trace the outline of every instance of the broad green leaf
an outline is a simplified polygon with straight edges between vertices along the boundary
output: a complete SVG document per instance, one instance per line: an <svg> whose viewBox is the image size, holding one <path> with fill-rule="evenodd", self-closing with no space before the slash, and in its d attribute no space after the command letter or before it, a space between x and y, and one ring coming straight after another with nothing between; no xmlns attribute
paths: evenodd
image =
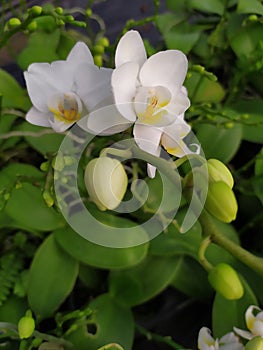
<svg viewBox="0 0 263 350"><path fill-rule="evenodd" d="M260 41L262 40L263 32L263 28L262 24L258 23L251 23L247 25L242 25L244 19L244 15L234 15L230 18L227 30L227 34L229 43L231 47L235 53L238 57L250 57L254 52L259 45Z"/></svg>
<svg viewBox="0 0 263 350"><path fill-rule="evenodd" d="M241 125L235 124L233 128L227 129L223 128L219 128L215 125L204 124L196 125L197 137L200 143L207 159L211 158L215 158L225 163L229 162L234 156L238 150L241 142L242 136L242 129Z"/></svg>
<svg viewBox="0 0 263 350"><path fill-rule="evenodd" d="M221 337L227 333L233 331L234 326L242 329L246 329L245 320L245 312L250 305L258 305L257 300L253 292L250 287L242 277L242 282L244 289L244 293L243 297L237 300L228 300L219 294L216 294L215 299L213 304L212 319L213 331L214 337Z"/></svg>
<svg viewBox="0 0 263 350"><path fill-rule="evenodd" d="M61 248L56 242L53 235L49 235L38 249L35 255L30 268L28 279L28 295L29 305L36 314L42 318L46 318L52 315L52 314L62 303L70 293L75 283L78 273L78 263Z"/></svg>
<svg viewBox="0 0 263 350"><path fill-rule="evenodd" d="M260 200L263 206L263 148L262 148L260 153L259 153L255 163L255 172L256 178L253 182L254 189L257 196Z"/></svg>
<svg viewBox="0 0 263 350"><path fill-rule="evenodd" d="M56 52L59 41L60 35L60 30L56 28L52 33L48 33L40 31L31 34L28 43L27 47L18 55L17 60L20 67L24 70L26 70L28 66L32 63L39 62L47 62L49 63L60 58Z"/></svg>
<svg viewBox="0 0 263 350"><path fill-rule="evenodd" d="M0 307L0 322L7 322L17 324L20 318L24 316L26 311L29 308L25 299L19 298L13 295L12 295L8 297L8 298Z"/></svg>
<svg viewBox="0 0 263 350"><path fill-rule="evenodd" d="M219 102L225 97L225 92L222 86L219 82L209 80L207 77L196 72L192 72L189 78L186 80L185 85L188 91L189 97L192 102Z"/></svg>
<svg viewBox="0 0 263 350"><path fill-rule="evenodd" d="M249 141L259 143L263 143L263 117L262 113L263 107L263 101L260 99L255 99L251 100L240 100L230 107L239 115L246 115L246 119L244 119L242 123L243 135L243 139Z"/></svg>
<svg viewBox="0 0 263 350"><path fill-rule="evenodd" d="M145 257L147 253L148 247L148 243L141 245L137 246L128 248L111 248L95 244L89 241L82 237L70 228L66 228L54 231L55 237L58 242L69 254L82 263L101 268L110 269L123 268L135 265L141 262Z"/></svg>
<svg viewBox="0 0 263 350"><path fill-rule="evenodd" d="M103 294L92 301L89 306L94 312L87 324L79 327L75 332L70 333L67 339L72 342L76 349L81 350L96 350L104 345L108 343L118 343L126 350L131 350L132 346L134 331L134 323L131 311L118 303L116 299L107 294Z"/></svg>
<svg viewBox="0 0 263 350"><path fill-rule="evenodd" d="M166 45L168 49L177 49L182 51L186 54L190 52L193 47L197 42L200 36L201 31L195 26L191 25L186 22L183 22L178 24L171 28L168 32L164 33L164 38Z"/></svg>
<svg viewBox="0 0 263 350"><path fill-rule="evenodd" d="M191 257L182 255L178 257L178 261L176 265L175 271L175 275L172 281L171 285L178 290L187 295L191 297L203 299L211 297L213 291L208 281L207 277L207 273L199 263Z"/></svg>
<svg viewBox="0 0 263 350"><path fill-rule="evenodd" d="M199 0L188 0L187 2L189 7L204 12L216 14L221 15L223 15L224 9L224 3L220 0L211 0L207 1Z"/></svg>
<svg viewBox="0 0 263 350"><path fill-rule="evenodd" d="M29 101L26 92L11 75L2 69L0 69L0 97L2 94L2 108L16 108L20 109L25 110L27 109L29 105ZM1 116L2 119L5 116Z"/></svg>
<svg viewBox="0 0 263 350"><path fill-rule="evenodd" d="M8 216L9 216L17 222L36 230L45 231L49 231L64 226L64 220L61 215L56 212L53 208L48 208L46 204L43 199L41 189L36 187L29 183L21 183L21 186L14 188L13 189L9 198L6 205L5 210Z"/></svg>
<svg viewBox="0 0 263 350"><path fill-rule="evenodd" d="M240 0L238 1L237 12L240 13L249 13L263 15L263 6L261 2L257 0L248 0L250 1L244 0Z"/></svg>
<svg viewBox="0 0 263 350"><path fill-rule="evenodd" d="M57 133L53 133L39 136L35 137L29 136L25 136L26 141L35 149L42 154L45 155L49 153L51 154L57 152L64 137L64 135L62 134ZM45 128L27 123L26 121L25 123L21 124L19 128L19 130L23 131L27 131L37 133L41 133L47 131L47 132L51 131L51 129Z"/></svg>
<svg viewBox="0 0 263 350"><path fill-rule="evenodd" d="M76 42L67 32L61 32L59 43L57 49L57 53L60 59L65 61L70 51L73 47Z"/></svg>
<svg viewBox="0 0 263 350"><path fill-rule="evenodd" d="M110 290L110 294L120 302L125 305L130 306L141 304L149 300L158 294L170 284L175 274L176 266L178 259L177 257L167 257L151 256L149 255L142 263L132 268L120 271L112 271L109 278Z"/></svg>
<svg viewBox="0 0 263 350"><path fill-rule="evenodd" d="M187 7L187 4L185 0L176 0L178 1L170 0L166 0L166 5L168 9L172 11L176 14L179 12L184 11L186 11Z"/></svg>
<svg viewBox="0 0 263 350"><path fill-rule="evenodd" d="M2 114L0 117L0 135L4 134L10 130L13 124L17 117L11 114ZM1 150L5 149L5 147L3 144L7 140L1 139L0 140Z"/></svg>
<svg viewBox="0 0 263 350"><path fill-rule="evenodd" d="M159 30L163 35L167 34L174 26L181 22L184 16L180 12L178 13L172 13L168 12L170 13L166 13L158 15L156 19L156 23Z"/></svg>

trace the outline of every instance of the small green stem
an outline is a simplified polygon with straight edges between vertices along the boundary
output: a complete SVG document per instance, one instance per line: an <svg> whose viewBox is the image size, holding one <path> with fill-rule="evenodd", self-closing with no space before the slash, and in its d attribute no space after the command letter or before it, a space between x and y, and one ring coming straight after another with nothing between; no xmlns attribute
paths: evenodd
<svg viewBox="0 0 263 350"><path fill-rule="evenodd" d="M210 236L206 236L202 241L199 248L198 255L199 261L201 264L205 269L208 272L212 270L213 266L206 258L205 255L205 253L209 245L212 243L211 238Z"/></svg>
<svg viewBox="0 0 263 350"><path fill-rule="evenodd" d="M213 219L209 213L204 209L199 218L199 222L201 223L203 230L203 235L210 235L211 241L220 246L226 250L236 258L259 274L263 276L263 258L254 255L245 249L235 243L222 234L221 233L216 226L213 221Z"/></svg>
<svg viewBox="0 0 263 350"><path fill-rule="evenodd" d="M151 340L168 345L173 349L180 350L184 350L184 348L180 345L173 341L171 337L169 336L164 336L154 333L151 332L138 325L136 325L136 328L138 332L146 337L149 341Z"/></svg>

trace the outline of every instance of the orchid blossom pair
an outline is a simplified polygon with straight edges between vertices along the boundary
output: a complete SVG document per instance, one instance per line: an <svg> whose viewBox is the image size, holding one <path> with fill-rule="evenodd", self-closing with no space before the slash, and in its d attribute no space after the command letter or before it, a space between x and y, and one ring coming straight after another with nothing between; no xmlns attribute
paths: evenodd
<svg viewBox="0 0 263 350"><path fill-rule="evenodd" d="M190 105L186 90L183 84L187 70L187 57L179 50L168 50L157 53L147 59L146 53L142 39L137 31L132 30L126 33L120 40L116 50L115 59L116 69L99 68L95 65L89 49L84 43L78 41L69 54L66 61L56 61L50 64L46 63L32 63L25 74L26 84L33 106L26 115L26 120L33 124L52 128L57 132L63 132L76 122L90 133L108 135L123 131L133 125L133 135L138 146L145 151L159 157L162 145L169 154L181 157L187 154L199 152L198 148L193 152L184 143L183 138L189 133L191 128L184 120L184 113ZM156 168L148 164L148 176L154 177Z"/></svg>

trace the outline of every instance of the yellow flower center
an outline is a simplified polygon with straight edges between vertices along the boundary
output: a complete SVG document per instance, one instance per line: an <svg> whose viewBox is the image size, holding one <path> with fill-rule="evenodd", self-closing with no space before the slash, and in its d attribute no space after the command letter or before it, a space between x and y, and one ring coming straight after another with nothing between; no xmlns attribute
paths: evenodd
<svg viewBox="0 0 263 350"><path fill-rule="evenodd" d="M82 109L82 104L79 98L76 94L75 94L71 92L67 93L61 94L60 93L53 95L48 102L48 106L49 110L53 113L55 118L58 120L69 124L75 122L79 120L81 115Z"/></svg>

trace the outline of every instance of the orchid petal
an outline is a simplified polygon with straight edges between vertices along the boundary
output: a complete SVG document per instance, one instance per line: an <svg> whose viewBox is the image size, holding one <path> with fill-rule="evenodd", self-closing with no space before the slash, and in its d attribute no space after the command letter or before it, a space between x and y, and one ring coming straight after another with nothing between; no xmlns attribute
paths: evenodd
<svg viewBox="0 0 263 350"><path fill-rule="evenodd" d="M166 107L169 112L175 116L177 116L183 114L190 106L190 101L186 94L181 91L178 91L172 98L171 102L169 103L167 107Z"/></svg>
<svg viewBox="0 0 263 350"><path fill-rule="evenodd" d="M84 63L88 63L92 64L94 63L92 55L87 45L83 42L77 42L71 50L67 57L67 60L70 64L75 66L76 67L81 64Z"/></svg>
<svg viewBox="0 0 263 350"><path fill-rule="evenodd" d="M160 145L160 141L162 133L162 129L138 123L135 123L133 131L135 141L139 147L140 148L145 151L156 156L159 156L161 151ZM148 171L148 176L151 178L155 177L156 167L149 164L147 169Z"/></svg>
<svg viewBox="0 0 263 350"><path fill-rule="evenodd" d="M244 346L239 342L239 338L232 332L230 332L223 336L219 341L220 350L244 350Z"/></svg>
<svg viewBox="0 0 263 350"><path fill-rule="evenodd" d="M144 44L140 35L137 31L131 30L126 33L120 40L116 49L115 59L115 63L116 67L118 67L123 64L127 62L137 62L141 67L147 58L146 53L144 46Z"/></svg>
<svg viewBox="0 0 263 350"><path fill-rule="evenodd" d="M149 58L143 65L141 69L139 77L140 81L143 86L163 86L169 89L172 95L177 92L181 88L185 78L187 70L188 65L186 56L180 51L176 50L168 50L166 51L158 52Z"/></svg>
<svg viewBox="0 0 263 350"><path fill-rule="evenodd" d="M44 113L38 110L34 107L31 107L29 111L27 112L26 116L26 120L30 123L36 125L45 127L49 127L51 126L49 120L50 116L51 118L51 114L50 112L46 112Z"/></svg>
<svg viewBox="0 0 263 350"><path fill-rule="evenodd" d="M62 121L60 121L56 119L50 119L50 124L53 129L58 133L62 133L63 132L72 126L75 122L71 123L67 123Z"/></svg>
<svg viewBox="0 0 263 350"><path fill-rule="evenodd" d="M26 83L29 96L33 104L39 111L43 112L47 112L49 111L48 107L47 102L51 95L59 91L55 88L55 87L49 84L44 80L41 79L41 77L35 74L28 71L29 72L24 72L24 75Z"/></svg>
<svg viewBox="0 0 263 350"><path fill-rule="evenodd" d="M130 127L131 123L121 115L114 104L94 110L90 114L87 121L87 130L93 134L98 135L110 135L118 133L123 131ZM83 125L81 121L79 123Z"/></svg>
<svg viewBox="0 0 263 350"><path fill-rule="evenodd" d="M236 333L240 336L245 339L248 339L249 340L253 338L254 336L251 332L237 328L238 327L235 327L233 328Z"/></svg>
<svg viewBox="0 0 263 350"><path fill-rule="evenodd" d="M206 327L202 327L199 332L198 337L198 349L200 350L204 350L215 349L214 344L215 346L215 341L213 337L211 335L211 330Z"/></svg>
<svg viewBox="0 0 263 350"><path fill-rule="evenodd" d="M99 69L97 66L89 64L83 64L76 70L75 75L76 91L84 103L86 107L89 112L93 110L97 104L111 94L111 83L110 85L112 70L104 68Z"/></svg>
<svg viewBox="0 0 263 350"><path fill-rule="evenodd" d="M255 320L256 318L253 313L254 310L258 310L260 311L262 310L258 307L254 305L250 305L252 306L249 306L247 310L246 309L245 318L247 327L253 334L253 329Z"/></svg>
<svg viewBox="0 0 263 350"><path fill-rule="evenodd" d="M128 62L115 69L112 74L112 85L115 101L117 108L122 115L128 120L132 122L136 121L136 115L133 106L133 100L135 95L136 89L137 76L139 69L139 65L134 62Z"/></svg>

